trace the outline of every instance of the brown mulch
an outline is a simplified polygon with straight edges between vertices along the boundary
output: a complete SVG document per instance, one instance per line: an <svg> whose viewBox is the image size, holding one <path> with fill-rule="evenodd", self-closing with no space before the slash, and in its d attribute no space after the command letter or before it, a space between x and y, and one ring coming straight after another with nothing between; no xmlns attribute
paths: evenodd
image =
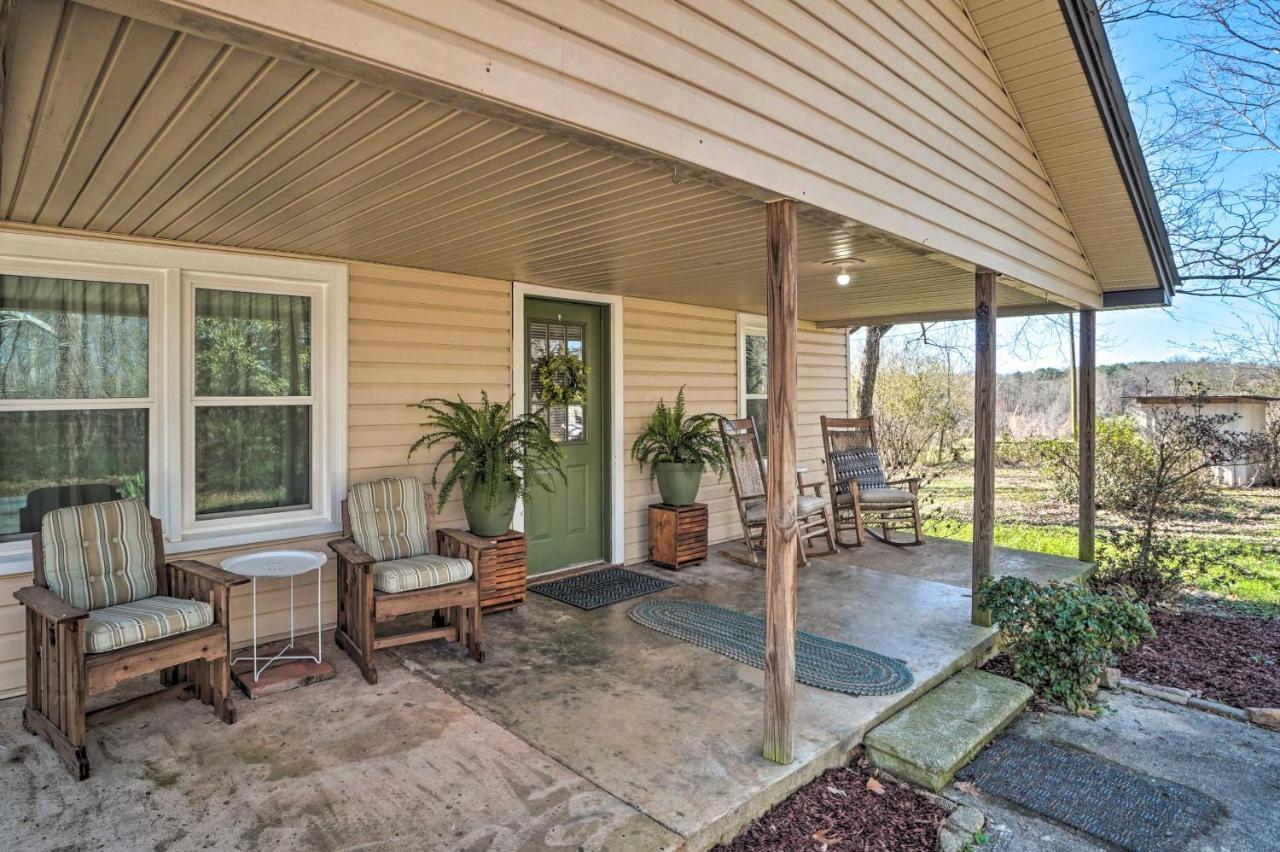
<svg viewBox="0 0 1280 852"><path fill-rule="evenodd" d="M749 826L730 843L717 848L730 851L765 850L772 852L820 852L824 850L858 852L934 852L937 848L939 827L947 815L941 808L909 787L890 778L873 776L863 759L856 765L830 770L792 795ZM877 793L867 787L871 779L882 792Z"/></svg>
<svg viewBox="0 0 1280 852"><path fill-rule="evenodd" d="M1219 616L1201 612L1173 612L1153 610L1150 617L1158 635L1122 657L1118 664L1124 676L1156 685L1171 686L1198 692L1206 698L1241 708L1258 707L1280 707L1280 620L1245 616Z"/></svg>

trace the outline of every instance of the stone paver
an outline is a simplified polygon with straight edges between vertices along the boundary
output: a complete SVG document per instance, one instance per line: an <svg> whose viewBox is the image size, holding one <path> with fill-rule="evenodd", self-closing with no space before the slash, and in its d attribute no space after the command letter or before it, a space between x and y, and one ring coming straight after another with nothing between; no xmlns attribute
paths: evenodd
<svg viewBox="0 0 1280 852"><path fill-rule="evenodd" d="M865 738L865 747L873 764L902 778L937 792L944 788L956 771L964 765L1023 709L1032 693L1026 685L986 672L966 668L872 731Z"/></svg>
<svg viewBox="0 0 1280 852"><path fill-rule="evenodd" d="M1008 728L1007 733L1081 748L1141 772L1196 789L1222 805L1226 815L1205 835L1194 839L1195 852L1273 852L1280 829L1280 734L1208 713L1129 692L1116 692L1109 695L1106 712L1097 720L1047 713L1024 713ZM1108 848L1085 835L1070 830L987 795L975 794L964 785L951 785L945 793L951 800L980 807L988 817L987 831L994 841L992 849L1024 852L1081 852Z"/></svg>

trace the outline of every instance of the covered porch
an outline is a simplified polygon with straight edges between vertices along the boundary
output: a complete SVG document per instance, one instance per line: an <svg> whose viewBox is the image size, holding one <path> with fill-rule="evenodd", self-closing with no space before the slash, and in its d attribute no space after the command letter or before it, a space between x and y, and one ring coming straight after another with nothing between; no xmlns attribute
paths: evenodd
<svg viewBox="0 0 1280 852"><path fill-rule="evenodd" d="M932 538L924 548L898 549L875 543L815 560L797 574L798 627L903 659L916 679L909 691L883 697L858 697L796 686L795 761L785 766L760 760L760 671L640 626L626 617L630 602L585 612L535 594L522 609L486 619L491 655L478 667L453 645L410 646L385 662L377 689L351 690L355 668L330 645L340 668L336 681L243 704L238 725L190 724L189 707L166 701L141 714L122 714L97 724L90 746L97 783L79 786L62 772L53 754L26 740L18 720L21 700L0 703L0 740L15 758L0 764L0 782L9 790L0 819L18 827L15 842L51 846L71 840L153 842L206 835L213 848L300 843L323 837L327 845L383 848L406 842L415 826L429 826L433 834L412 839L457 848L537 849L564 844L586 848L706 848L726 838L825 769L843 763L867 730L988 651L994 631L969 624L969 546ZM647 566L638 569L678 584L656 596L705 601L753 613L763 610L764 573L715 555L706 564L676 574ZM1078 577L1087 567L1076 560L998 549L995 570L1060 581ZM128 804L109 820L101 817L105 796ZM229 808L239 816L232 824L222 820ZM412 810L413 827L400 817Z"/></svg>

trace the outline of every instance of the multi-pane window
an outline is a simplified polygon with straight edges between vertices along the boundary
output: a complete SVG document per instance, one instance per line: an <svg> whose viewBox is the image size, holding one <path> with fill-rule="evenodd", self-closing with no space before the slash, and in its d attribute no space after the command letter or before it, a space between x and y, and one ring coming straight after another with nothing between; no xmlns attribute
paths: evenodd
<svg viewBox="0 0 1280 852"><path fill-rule="evenodd" d="M586 430L585 409L582 404L561 405L543 403L544 397L540 374L540 367L549 355L567 353L585 361L585 326L580 323L532 321L529 326L530 356L530 378L529 397L532 411L542 413L547 419L553 440L563 443L579 443L587 440ZM566 380L561 374L554 379L563 386Z"/></svg>
<svg viewBox="0 0 1280 852"><path fill-rule="evenodd" d="M49 510L127 497L142 498L161 521L173 552L334 531L345 478L345 268L338 264L245 256L88 240L0 233L0 575L30 565L29 539Z"/></svg>
<svg viewBox="0 0 1280 852"><path fill-rule="evenodd" d="M0 274L0 541L36 533L44 513L64 505L148 495L151 407L149 291L145 284Z"/></svg>
<svg viewBox="0 0 1280 852"><path fill-rule="evenodd" d="M768 407L767 384L767 338L764 333L747 329L742 335L741 343L742 363L741 367L743 380L741 405L743 416L753 418L762 450L767 456L767 427Z"/></svg>

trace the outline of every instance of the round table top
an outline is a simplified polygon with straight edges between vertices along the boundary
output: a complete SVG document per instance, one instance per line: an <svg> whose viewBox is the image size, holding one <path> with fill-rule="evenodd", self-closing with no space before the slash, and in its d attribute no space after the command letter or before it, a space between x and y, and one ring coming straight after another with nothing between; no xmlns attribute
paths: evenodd
<svg viewBox="0 0 1280 852"><path fill-rule="evenodd" d="M329 560L325 553L302 550L278 550L276 551L263 551L231 557L221 562L221 567L225 570L242 576L253 577L287 577L297 575L320 568Z"/></svg>

